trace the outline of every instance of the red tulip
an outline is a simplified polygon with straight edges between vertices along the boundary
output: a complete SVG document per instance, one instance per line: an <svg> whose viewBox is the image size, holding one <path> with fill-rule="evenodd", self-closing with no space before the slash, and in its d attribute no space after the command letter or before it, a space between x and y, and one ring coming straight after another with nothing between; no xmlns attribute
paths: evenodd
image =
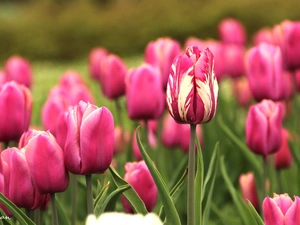
<svg viewBox="0 0 300 225"><path fill-rule="evenodd" d="M30 170L31 176L35 186L39 192L43 194L61 192L65 191L68 186L69 182L69 175L66 169L64 162L63 150L61 148L57 143L54 137L48 132L40 131L28 141L27 145L24 147L26 159Z"/></svg>
<svg viewBox="0 0 300 225"><path fill-rule="evenodd" d="M288 130L284 129L282 129L282 143L280 148L277 153L275 153L274 157L275 163L275 167L276 169L289 168L292 163L293 159L292 154L291 154L288 140L289 138L289 134Z"/></svg>
<svg viewBox="0 0 300 225"><path fill-rule="evenodd" d="M215 76L213 67L214 63L214 59L212 54L207 48L203 53L196 47L187 47L186 53L175 58L169 78L167 89L167 101L168 109L173 118L179 123L183 123L196 124L209 122L214 116L216 111L218 94L218 84Z"/></svg>
<svg viewBox="0 0 300 225"><path fill-rule="evenodd" d="M32 75L31 66L29 62L24 58L17 56L12 56L5 62L4 69L5 73L7 77L7 81L14 81L27 87L30 88L30 87L32 83Z"/></svg>
<svg viewBox="0 0 300 225"><path fill-rule="evenodd" d="M162 115L164 107L164 98L163 90L161 87L161 78L159 74L160 72L154 67L148 64L144 64L137 68L133 68L129 70L126 76L126 89L127 107L128 113L130 118L134 120L146 120L157 119Z"/></svg>
<svg viewBox="0 0 300 225"><path fill-rule="evenodd" d="M92 79L98 80L100 76L101 72L101 63L105 58L108 54L108 53L107 49L99 47L92 49L89 55L88 62L89 69L89 73Z"/></svg>
<svg viewBox="0 0 300 225"><path fill-rule="evenodd" d="M247 37L246 32L244 26L241 22L236 19L232 18L226 18L221 21L218 26L218 30L220 38L224 43L229 44L241 45L245 45L247 41Z"/></svg>
<svg viewBox="0 0 300 225"><path fill-rule="evenodd" d="M300 219L299 215L300 207L300 198L297 196L294 197L295 201L293 202L290 197L286 194L279 194L281 195L274 194L274 198L266 197L264 200L262 205L265 225L300 225Z"/></svg>
<svg viewBox="0 0 300 225"><path fill-rule="evenodd" d="M31 118L32 104L32 98L29 89L22 85L20 85L13 81L0 85L0 142L7 142L13 140L18 140L24 132L28 129L30 122Z"/></svg>
<svg viewBox="0 0 300 225"><path fill-rule="evenodd" d="M251 106L248 112L246 123L246 141L248 146L254 153L259 154L266 156L273 153L277 152L279 150L282 143L282 132L281 134L282 127L282 109L281 104L275 103L270 100L264 100L257 104Z"/></svg>
<svg viewBox="0 0 300 225"><path fill-rule="evenodd" d="M252 172L248 172L250 173L240 175L239 180L240 187L241 189L242 195L245 201L249 200L256 210L259 210L259 202L255 180L254 174Z"/></svg>
<svg viewBox="0 0 300 225"><path fill-rule="evenodd" d="M96 106L82 101L68 113L67 120L68 133L65 144L64 155L66 167L72 173L86 175L96 173L103 173L109 166L112 160L114 149L114 120L110 111L104 107L99 108Z"/></svg>
<svg viewBox="0 0 300 225"><path fill-rule="evenodd" d="M139 161L141 162L135 162L131 163L127 162L125 165L125 171L124 180L128 182L133 188L137 193L144 203L146 207L149 212L153 209L156 203L158 193L157 188L151 175L144 161ZM127 200L123 195L122 198L122 203L124 208L127 213L132 213L134 212L131 206Z"/></svg>

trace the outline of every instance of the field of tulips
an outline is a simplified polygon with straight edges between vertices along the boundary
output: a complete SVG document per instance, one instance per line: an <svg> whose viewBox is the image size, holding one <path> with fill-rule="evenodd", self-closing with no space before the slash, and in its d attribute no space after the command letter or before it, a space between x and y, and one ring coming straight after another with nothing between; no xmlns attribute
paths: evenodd
<svg viewBox="0 0 300 225"><path fill-rule="evenodd" d="M268 28L260 28L251 40L246 34L244 25L238 20L227 17L216 26L219 39L202 39L190 36L183 45L171 37L162 37L148 42L140 56L123 58L100 46L93 49L85 60L73 62L32 62L21 56L13 55L4 62L0 73L0 224L41 225L59 224L114 225L136 224L155 225L241 225L300 225L300 178L299 125L298 112L300 108L300 22L287 20Z"/></svg>

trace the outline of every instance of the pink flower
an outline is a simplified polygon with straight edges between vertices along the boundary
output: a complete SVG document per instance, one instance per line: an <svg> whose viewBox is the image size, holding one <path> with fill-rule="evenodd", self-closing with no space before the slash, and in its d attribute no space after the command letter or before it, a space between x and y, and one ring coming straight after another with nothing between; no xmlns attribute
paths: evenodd
<svg viewBox="0 0 300 225"><path fill-rule="evenodd" d="M289 138L289 134L288 130L284 129L282 129L282 143L280 148L277 153L275 153L274 157L275 163L275 167L276 169L289 168L293 161L293 159L292 154L291 154L288 140Z"/></svg>
<svg viewBox="0 0 300 225"><path fill-rule="evenodd" d="M221 21L218 26L218 30L220 38L224 43L229 44L241 45L245 45L247 41L247 37L246 32L244 26L241 22L236 19L232 18L226 18Z"/></svg>
<svg viewBox="0 0 300 225"><path fill-rule="evenodd" d="M27 144L24 148L26 158L33 182L38 191L42 194L61 192L65 191L67 189L69 182L69 175L64 163L63 151L56 141L53 135L48 132L40 131L35 133L29 140Z"/></svg>
<svg viewBox="0 0 300 225"><path fill-rule="evenodd" d="M2 71L0 71L0 85L3 85L6 81L6 74Z"/></svg>
<svg viewBox="0 0 300 225"><path fill-rule="evenodd" d="M67 125L68 131L65 144L64 155L65 164L67 168L71 173L84 175L96 173L103 173L109 166L112 160L114 149L114 120L110 111L104 107L98 108L97 106L81 101L68 113L67 120Z"/></svg>
<svg viewBox="0 0 300 225"><path fill-rule="evenodd" d="M0 142L7 142L13 140L18 140L24 132L28 129L30 122L31 118L32 106L32 98L29 89L22 85L20 85L13 81L0 85Z"/></svg>
<svg viewBox="0 0 300 225"><path fill-rule="evenodd" d="M107 49L99 47L92 49L89 55L88 62L89 69L89 73L92 79L98 80L101 74L101 64L102 62L108 54L108 53Z"/></svg>
<svg viewBox="0 0 300 225"><path fill-rule="evenodd" d="M125 95L125 77L127 72L127 68L126 65L121 58L116 55L112 54L108 54L102 61L101 66L101 72L98 80L99 80L100 85L103 93L107 98L111 99L115 99L124 95Z"/></svg>
<svg viewBox="0 0 300 225"><path fill-rule="evenodd" d="M239 178L239 182L242 194L243 197L245 201L249 200L256 210L259 210L259 202L255 180L254 174L251 172L250 172L246 174L241 174Z"/></svg>
<svg viewBox="0 0 300 225"><path fill-rule="evenodd" d="M243 46L235 45L231 45L227 44L229 45L224 45L223 48L224 54L223 52L224 68L224 73L230 77L235 78L244 75L245 71L244 59L245 49Z"/></svg>
<svg viewBox="0 0 300 225"><path fill-rule="evenodd" d="M162 78L161 80L163 89L165 89L167 84L168 78L170 73L170 69L173 61L176 56L180 54L181 50L180 44L179 42L168 37L163 37L165 38L158 38L157 40L149 42L146 47L145 52L145 62L159 68Z"/></svg>
<svg viewBox="0 0 300 225"><path fill-rule="evenodd" d="M187 49L185 54L176 57L173 63L167 87L167 103L168 109L173 118L179 123L183 123L196 124L209 122L214 116L216 111L218 94L218 84L214 72L214 59L212 54L207 48L203 53L196 46L189 46Z"/></svg>
<svg viewBox="0 0 300 225"><path fill-rule="evenodd" d="M274 194L274 198L266 197L264 200L262 205L265 225L300 225L300 218L299 214L300 206L300 198L297 196L294 197L295 201L293 202L290 197L286 194L279 194L281 195Z"/></svg>
<svg viewBox="0 0 300 225"><path fill-rule="evenodd" d="M282 54L279 47L265 43L263 43L255 47L253 47L247 52L246 59L246 72L251 90L254 97L257 101L261 101L263 99L271 99L275 101L281 100L285 100L285 89L284 82L282 82L283 70Z"/></svg>
<svg viewBox="0 0 300 225"><path fill-rule="evenodd" d="M165 101L164 96L163 90L161 87L161 79L159 70L149 64L144 64L137 68L133 68L129 70L126 76L126 88L127 108L130 119L135 120L146 120L157 119L162 115L164 108Z"/></svg>
<svg viewBox="0 0 300 225"><path fill-rule="evenodd" d="M137 193L144 203L146 207L149 212L154 208L157 200L158 191L154 181L144 161L141 161L137 162L132 162L134 163L127 162L125 165L125 171L124 180L128 182L133 188ZM124 208L127 213L132 213L134 212L131 206L127 200L123 195L122 198L122 203Z"/></svg>
<svg viewBox="0 0 300 225"><path fill-rule="evenodd" d="M249 105L253 97L249 86L248 80L247 78L243 76L243 77L236 79L235 78L232 82L232 88L234 96L237 100L237 101L240 106L245 107Z"/></svg>
<svg viewBox="0 0 300 225"><path fill-rule="evenodd" d="M27 87L30 88L30 87L32 83L32 74L31 67L30 63L26 59L19 56L12 56L5 62L4 69L5 73L7 77L6 76L7 81L14 81Z"/></svg>
<svg viewBox="0 0 300 225"><path fill-rule="evenodd" d="M273 36L273 32L272 28L268 28L266 27L264 28L263 28L259 30L255 33L253 37L253 41L254 45L259 45L261 43L265 42L271 44L275 44L275 41Z"/></svg>
<svg viewBox="0 0 300 225"><path fill-rule="evenodd" d="M248 146L254 153L259 154L266 156L273 153L277 152L279 150L282 143L282 132L281 134L282 126L282 109L281 104L275 103L270 100L264 100L261 102L251 106L248 112L246 120L246 141Z"/></svg>

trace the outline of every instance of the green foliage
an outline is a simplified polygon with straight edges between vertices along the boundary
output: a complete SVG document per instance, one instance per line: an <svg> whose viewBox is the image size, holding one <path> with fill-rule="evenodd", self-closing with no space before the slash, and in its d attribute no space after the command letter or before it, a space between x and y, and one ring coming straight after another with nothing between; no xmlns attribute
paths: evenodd
<svg viewBox="0 0 300 225"><path fill-rule="evenodd" d="M66 1L62 4L54 1L34 1L21 5L1 5L0 16L0 41L1 45L0 60L4 60L13 54L20 54L30 59L38 60L45 59L54 59L58 60L69 59L76 59L86 57L91 49L96 46L102 46L119 55L132 55L141 54L148 42L162 36L170 36L178 40L182 43L190 36L195 36L203 38L218 38L217 26L221 19L228 17L234 17L239 19L245 24L250 41L251 35L262 26L271 26L285 19L300 20L298 11L294 5L298 4L297 0L291 0L287 2L277 0L273 1L245 0L241 1L233 0L224 1L220 0L200 1L157 0L134 0L120 1L114 0L103 6L95 1Z"/></svg>

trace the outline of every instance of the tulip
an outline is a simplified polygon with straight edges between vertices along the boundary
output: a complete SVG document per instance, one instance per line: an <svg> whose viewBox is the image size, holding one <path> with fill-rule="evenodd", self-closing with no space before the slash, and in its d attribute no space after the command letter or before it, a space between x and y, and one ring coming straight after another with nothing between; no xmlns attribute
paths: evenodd
<svg viewBox="0 0 300 225"><path fill-rule="evenodd" d="M249 86L248 79L245 77L240 77L242 78L234 79L232 82L232 87L234 96L237 100L238 104L243 107L245 107L249 105L253 97Z"/></svg>
<svg viewBox="0 0 300 225"><path fill-rule="evenodd" d="M63 150L64 150L65 146L66 139L68 130L67 125L67 117L68 113L69 112L65 111L59 114L56 121L56 130L55 135L57 143L58 143Z"/></svg>
<svg viewBox="0 0 300 225"><path fill-rule="evenodd" d="M258 101L265 99L270 99L274 101L285 100L285 89L284 84L282 81L283 72L282 55L279 47L265 43L263 43L255 47L253 47L247 52L246 59L246 72L249 82L250 88L254 97Z"/></svg>
<svg viewBox="0 0 300 225"><path fill-rule="evenodd" d="M293 202L290 197L286 194L279 194L281 195L274 194L274 198L266 197L264 200L262 205L265 225L300 225L300 219L299 215L300 205L300 198L297 196L294 197L295 201Z"/></svg>
<svg viewBox="0 0 300 225"><path fill-rule="evenodd" d="M245 49L243 46L233 45L226 45L223 47L224 55L224 73L228 75L233 78L236 78L241 76L244 75L245 71L244 58Z"/></svg>
<svg viewBox="0 0 300 225"><path fill-rule="evenodd" d="M283 56L284 65L286 69L293 70L300 68L300 45L299 41L300 37L300 21L291 21L285 20L273 28L275 43L280 46Z"/></svg>
<svg viewBox="0 0 300 225"><path fill-rule="evenodd" d="M108 54L108 53L107 49L101 47L97 47L97 48L92 49L89 55L88 62L89 69L89 73L92 79L97 80L99 79L101 72L101 63L105 58Z"/></svg>
<svg viewBox="0 0 300 225"><path fill-rule="evenodd" d="M8 142L12 140L17 140L21 137L22 133L28 129L30 122L31 118L32 104L32 98L29 89L22 85L20 85L13 81L0 85L0 110L1 108L0 115L0 142Z"/></svg>
<svg viewBox="0 0 300 225"><path fill-rule="evenodd" d="M275 163L275 167L276 169L289 168L292 163L293 159L292 155L290 151L289 142L288 143L289 134L288 130L284 129L282 129L282 143L280 148L277 153L275 153L274 157Z"/></svg>
<svg viewBox="0 0 300 225"><path fill-rule="evenodd" d="M165 38L158 38L157 40L149 42L146 47L145 52L145 62L159 68L162 78L161 80L163 89L167 88L166 87L172 63L175 57L180 54L181 50L180 44L179 42L168 37L163 37Z"/></svg>
<svg viewBox="0 0 300 225"><path fill-rule="evenodd" d="M101 86L102 91L104 95L105 96L110 99L115 99L124 95L125 93L125 78L127 70L127 68L124 62L117 55L111 54L107 56L106 56L101 65L101 73L99 77L99 81Z"/></svg>
<svg viewBox="0 0 300 225"><path fill-rule="evenodd" d="M261 102L251 106L248 112L246 120L246 141L248 146L254 153L262 155L266 157L268 155L276 152L279 150L282 143L282 132L281 134L282 126L282 108L281 104L275 103L270 100L264 100Z"/></svg>
<svg viewBox="0 0 300 225"><path fill-rule="evenodd" d="M137 68L133 68L129 70L126 76L126 88L127 108L130 119L135 120L148 120L155 119L159 118L162 114L164 109L164 95L163 90L161 87L161 78L159 75L160 73L158 69L148 64L144 64Z"/></svg>
<svg viewBox="0 0 300 225"><path fill-rule="evenodd" d="M250 173L240 175L239 180L240 187L241 189L242 195L245 201L249 200L256 210L259 210L259 202L256 185L255 182L254 174L252 172L248 172Z"/></svg>
<svg viewBox="0 0 300 225"><path fill-rule="evenodd" d="M247 38L246 32L244 27L242 23L236 19L232 18L226 18L221 21L218 26L218 30L221 41L227 44L242 45L244 46L246 44Z"/></svg>
<svg viewBox="0 0 300 225"><path fill-rule="evenodd" d="M0 193L4 194L5 196L4 191L5 186L4 182L4 178L1 169L2 171L1 163L1 159L0 162L0 172L1 170L0 175ZM10 217L11 215L12 217L12 213L1 203L0 204L0 209L3 210L3 211L6 215Z"/></svg>
<svg viewBox="0 0 300 225"><path fill-rule="evenodd" d="M117 212L107 212L102 214L101 214L99 218L96 218L93 214L88 216L86 221L86 225L142 225L140 224L147 225L163 225L162 221L159 218L156 214L152 213L150 213L144 216L140 214L129 214Z"/></svg>
<svg viewBox="0 0 300 225"><path fill-rule="evenodd" d="M19 207L28 209L33 210L39 207L46 205L49 201L49 196L45 195L41 195L37 189L33 185L31 181L31 176L29 168L27 164L25 156L24 149L20 150L16 148L9 148L4 151L1 154L2 173L3 173L5 187L4 188L4 193L7 198Z"/></svg>
<svg viewBox="0 0 300 225"><path fill-rule="evenodd" d="M40 131L28 141L27 145L24 147L25 151L26 160L30 171L33 182L38 191L42 194L52 194L57 192L61 192L65 191L68 186L69 182L69 175L66 169L64 162L63 151L56 141L53 135L48 132Z"/></svg>
<svg viewBox="0 0 300 225"><path fill-rule="evenodd" d="M144 161L140 161L138 162L132 162L134 163L127 162L125 165L125 171L124 180L128 182L136 192L144 203L146 207L149 212L153 209L156 203L158 191L153 179ZM123 195L122 198L122 203L124 208L127 213L132 213L134 212L131 206L127 200Z"/></svg>
<svg viewBox="0 0 300 225"><path fill-rule="evenodd" d="M254 34L253 39L254 46L255 45L259 45L261 43L265 42L271 44L275 44L275 41L273 36L273 32L272 28L263 28L259 30Z"/></svg>
<svg viewBox="0 0 300 225"><path fill-rule="evenodd" d="M217 105L218 85L213 68L214 61L212 53L207 48L203 53L196 47L187 47L186 54L176 57L173 63L167 87L167 105L170 113L176 122L193 124L206 123L210 121L215 115Z"/></svg>
<svg viewBox="0 0 300 225"><path fill-rule="evenodd" d="M99 108L94 105L81 101L68 113L67 120L67 127L68 129L64 152L65 165L70 172L74 174L79 174L86 175L96 173L103 173L109 166L112 160L114 149L114 122L112 114L107 108L103 107Z"/></svg>
<svg viewBox="0 0 300 225"><path fill-rule="evenodd" d="M5 62L4 69L5 73L7 77L7 81L14 81L27 87L30 88L30 87L32 83L32 75L31 66L29 62L26 59L19 56L12 56Z"/></svg>
<svg viewBox="0 0 300 225"><path fill-rule="evenodd" d="M6 74L2 71L0 71L0 85L4 84L6 81Z"/></svg>

